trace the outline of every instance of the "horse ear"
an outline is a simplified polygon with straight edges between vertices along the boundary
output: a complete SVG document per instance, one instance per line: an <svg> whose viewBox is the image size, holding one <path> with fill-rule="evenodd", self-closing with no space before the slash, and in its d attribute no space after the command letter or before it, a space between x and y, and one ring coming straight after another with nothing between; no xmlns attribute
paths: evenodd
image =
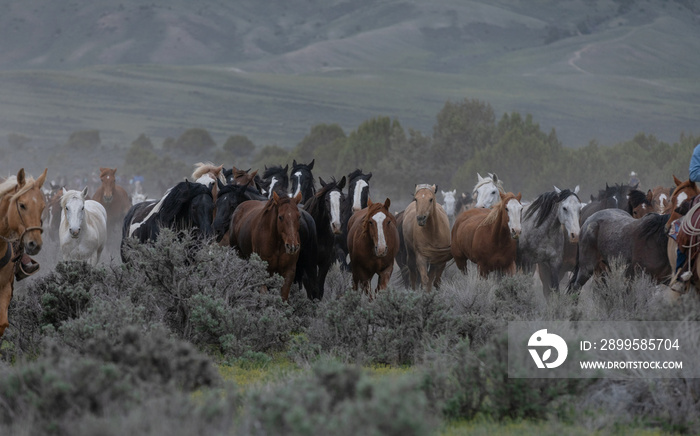
<svg viewBox="0 0 700 436"><path fill-rule="evenodd" d="M276 191L272 191L272 197L271 197L274 202L277 203L279 202L279 197Z"/></svg>
<svg viewBox="0 0 700 436"><path fill-rule="evenodd" d="M370 172L367 176L366 181L370 181L369 180L372 176L372 172Z"/></svg>
<svg viewBox="0 0 700 436"><path fill-rule="evenodd" d="M40 189L43 185L45 181L47 176L47 172L48 168L45 168L44 172L37 178L35 182L35 186Z"/></svg>
<svg viewBox="0 0 700 436"><path fill-rule="evenodd" d="M252 174L251 172L251 178L253 178L257 175L258 171L259 170L255 170Z"/></svg>
<svg viewBox="0 0 700 436"><path fill-rule="evenodd" d="M673 176L674 182L676 186L678 186L682 184L682 181L678 179L674 174Z"/></svg>
<svg viewBox="0 0 700 436"><path fill-rule="evenodd" d="M86 186L81 193L81 196L84 198L82 199L86 199L88 195L88 186Z"/></svg>
<svg viewBox="0 0 700 436"><path fill-rule="evenodd" d="M561 190L555 185L553 185L554 189L556 193L561 193Z"/></svg>
<svg viewBox="0 0 700 436"><path fill-rule="evenodd" d="M325 187L327 185L319 175L319 181L322 187Z"/></svg>
<svg viewBox="0 0 700 436"><path fill-rule="evenodd" d="M369 205L370 207L373 203L370 197L368 197L367 202L367 206L369 209Z"/></svg>
<svg viewBox="0 0 700 436"><path fill-rule="evenodd" d="M502 201L505 197L505 193L501 191L499 191L499 194Z"/></svg>
<svg viewBox="0 0 700 436"><path fill-rule="evenodd" d="M646 198L651 204L653 201L653 194L652 190L648 190Z"/></svg>
<svg viewBox="0 0 700 436"><path fill-rule="evenodd" d="M388 198L387 197L384 203L384 206L388 211L391 203L391 200Z"/></svg>
<svg viewBox="0 0 700 436"><path fill-rule="evenodd" d="M315 162L315 157L308 166L310 171L311 170L312 170L314 166Z"/></svg>
<svg viewBox="0 0 700 436"><path fill-rule="evenodd" d="M61 194L62 196L66 194L67 191L66 191L65 187L62 187L61 189L62 193Z"/></svg>
<svg viewBox="0 0 700 436"><path fill-rule="evenodd" d="M498 181L498 177L496 173L493 173L492 175L492 179L494 183L497 183Z"/></svg>
<svg viewBox="0 0 700 436"><path fill-rule="evenodd" d="M451 191L452 195L456 195L457 191L456 189L455 189Z"/></svg>
<svg viewBox="0 0 700 436"><path fill-rule="evenodd" d="M517 196L516 195L516 199L518 200L519 203L521 200L522 196L520 192L519 192Z"/></svg>
<svg viewBox="0 0 700 436"><path fill-rule="evenodd" d="M483 180L482 175L481 177L479 173L477 173L478 181L478 182L482 182Z"/></svg>
<svg viewBox="0 0 700 436"><path fill-rule="evenodd" d="M578 185L577 184L574 190L574 194L578 194L579 190L580 190L580 186Z"/></svg>
<svg viewBox="0 0 700 436"><path fill-rule="evenodd" d="M297 166L297 163L295 159L293 159L293 167Z"/></svg>
<svg viewBox="0 0 700 436"><path fill-rule="evenodd" d="M433 192L436 194L437 193L438 185L437 186L436 184L432 186L433 190Z"/></svg>
<svg viewBox="0 0 700 436"><path fill-rule="evenodd" d="M302 196L301 192L298 192L296 196L293 199L293 201L297 204L299 204L302 200Z"/></svg>
<svg viewBox="0 0 700 436"><path fill-rule="evenodd" d="M22 187L25 185L26 181L24 168L22 168L18 171L16 179L18 187Z"/></svg>
<svg viewBox="0 0 700 436"><path fill-rule="evenodd" d="M284 172L287 173L289 168L289 167L288 163L284 168Z"/></svg>
<svg viewBox="0 0 700 436"><path fill-rule="evenodd" d="M340 181L337 185L338 189L342 190L345 186L346 182L346 178L347 177L343 176Z"/></svg>
<svg viewBox="0 0 700 436"><path fill-rule="evenodd" d="M444 196L446 196L447 193L446 192L441 190L441 194Z"/></svg>

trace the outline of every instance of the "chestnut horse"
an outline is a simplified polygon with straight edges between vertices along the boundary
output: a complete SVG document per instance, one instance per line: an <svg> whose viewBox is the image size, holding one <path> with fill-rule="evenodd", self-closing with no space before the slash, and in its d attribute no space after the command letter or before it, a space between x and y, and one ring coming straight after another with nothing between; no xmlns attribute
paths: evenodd
<svg viewBox="0 0 700 436"><path fill-rule="evenodd" d="M375 274L379 276L376 292L387 288L393 270L394 260L399 248L399 235L395 218L389 211L390 199L387 198L384 203L373 203L368 199L368 207L355 212L350 219L348 225L348 247L350 255L354 290L361 286L365 293L371 297L370 291L371 281Z"/></svg>
<svg viewBox="0 0 700 436"><path fill-rule="evenodd" d="M0 259L0 338L4 333L5 329L9 326L8 315L8 309L12 297L16 270L22 265L24 254L31 255L38 254L42 247L42 214L45 207L45 198L41 188L46 178L47 170L36 180L25 176L24 169L20 169L17 175L9 178L0 185L0 218L0 251L3 255Z"/></svg>
<svg viewBox="0 0 700 436"><path fill-rule="evenodd" d="M295 277L297 261L300 253L300 212L297 206L301 200L301 193L293 198L281 196L273 191L272 198L267 201L245 201L237 207L231 217L230 232L230 245L238 249L240 256L247 258L253 253L258 254L262 260L267 262L269 274L276 273L283 277L284 283L281 289L281 295L284 302L288 300L290 289Z"/></svg>
<svg viewBox="0 0 700 436"><path fill-rule="evenodd" d="M403 269L406 265L411 288L416 288L419 275L424 291L430 291L433 286L439 287L442 273L445 268L447 261L451 259L450 248L450 223L445 211L436 199L437 185L420 184L415 187L414 201L407 206L402 215L400 224L405 254L405 265L398 265ZM403 254L400 259L404 259Z"/></svg>
<svg viewBox="0 0 700 436"><path fill-rule="evenodd" d="M677 210L682 203L700 194L700 190L695 183L689 180L681 181L674 174L673 178L676 186L672 193L663 213L670 215L666 225L667 233L670 229L670 225L677 225L676 220L680 220L683 216ZM675 273L678 244L674 238L669 237L667 243L667 255L671 268Z"/></svg>
<svg viewBox="0 0 700 436"><path fill-rule="evenodd" d="M132 205L130 197L126 190L120 186L116 184L115 179L117 168L112 169L108 168L100 168L100 177L102 184L91 198L103 205L107 213L107 225L108 235L112 235L115 230L121 229L125 217Z"/></svg>
<svg viewBox="0 0 700 436"><path fill-rule="evenodd" d="M517 240L521 232L521 217L522 211L521 194L516 195L509 193L500 193L501 201L491 209L475 208L463 212L457 219L452 229L452 241L451 250L457 266L465 274L467 270L467 260L476 263L479 272L482 277L487 277L489 273L495 271L512 275L516 272Z"/></svg>

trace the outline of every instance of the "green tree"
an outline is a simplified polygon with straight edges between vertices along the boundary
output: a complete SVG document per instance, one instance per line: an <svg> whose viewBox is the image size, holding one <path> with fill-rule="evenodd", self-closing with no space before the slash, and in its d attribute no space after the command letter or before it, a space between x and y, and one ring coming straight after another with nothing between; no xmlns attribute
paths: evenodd
<svg viewBox="0 0 700 436"><path fill-rule="evenodd" d="M265 166L280 165L284 165L284 162L287 162L289 158L289 152L285 149L276 145L266 145L259 150L251 163L253 170L258 170L261 175Z"/></svg>
<svg viewBox="0 0 700 436"><path fill-rule="evenodd" d="M337 158L335 174L346 174L358 168L371 168L387 154L392 136L404 134L401 126L397 119L392 121L389 117L377 117L364 122L354 131L350 133Z"/></svg>
<svg viewBox="0 0 700 436"><path fill-rule="evenodd" d="M195 154L200 154L203 152L208 152L217 147L216 144L206 129L198 128L190 128L184 132L173 142L169 151L173 151L179 153L185 153L190 155Z"/></svg>
<svg viewBox="0 0 700 436"><path fill-rule="evenodd" d="M341 127L337 124L319 124L312 127L310 133L305 136L302 140L295 148L292 153L296 159L303 162L310 161L315 158L326 149L340 143L338 140L344 140L347 136Z"/></svg>
<svg viewBox="0 0 700 436"><path fill-rule="evenodd" d="M82 151L91 151L101 144L100 134L98 130L86 130L82 131L76 131L71 134L65 146L70 149Z"/></svg>
<svg viewBox="0 0 700 436"><path fill-rule="evenodd" d="M460 102L447 101L441 111L438 113L436 123L433 128L433 151L432 155L435 164L440 170L437 182L444 184L451 180L453 175L456 170L475 155L477 151L487 148L493 143L493 135L495 131L495 114L490 104L477 100L465 99Z"/></svg>
<svg viewBox="0 0 700 436"><path fill-rule="evenodd" d="M222 148L228 154L235 158L247 158L252 155L255 150L255 145L246 135L233 135L228 137Z"/></svg>

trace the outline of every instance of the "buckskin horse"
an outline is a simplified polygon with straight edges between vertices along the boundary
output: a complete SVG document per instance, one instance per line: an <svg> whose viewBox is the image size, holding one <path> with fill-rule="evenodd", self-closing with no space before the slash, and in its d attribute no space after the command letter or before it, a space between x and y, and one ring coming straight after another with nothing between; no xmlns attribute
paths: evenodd
<svg viewBox="0 0 700 436"><path fill-rule="evenodd" d="M46 178L47 168L36 180L25 176L24 169L20 169L16 176L11 176L0 185L0 218L0 252L4 254L0 259L0 338L4 333L5 329L9 326L8 311L13 292L14 283L16 275L20 279L26 277L26 268L31 260L27 255L35 255L42 249L42 214L45 207L45 198L41 188Z"/></svg>
<svg viewBox="0 0 700 436"><path fill-rule="evenodd" d="M395 257L399 249L399 236L395 218L389 211L390 201L387 197L384 203L373 203L369 199L367 208L355 212L349 221L348 244L351 260L351 266L353 281L353 289L358 291L358 286L362 288L367 295L372 298L370 293L371 281L375 274L379 276L376 291L386 289L392 274Z"/></svg>
<svg viewBox="0 0 700 436"><path fill-rule="evenodd" d="M281 290L282 301L287 301L292 283L295 277L296 267L300 252L300 238L299 234L300 220L300 212L297 206L301 200L301 193L293 198L280 196L274 191L272 198L266 202L254 201L246 201L238 206L231 217L230 232L230 245L238 250L241 257L247 258L253 253L258 254L262 260L267 261L267 269L270 274L276 273L282 276L284 280Z"/></svg>

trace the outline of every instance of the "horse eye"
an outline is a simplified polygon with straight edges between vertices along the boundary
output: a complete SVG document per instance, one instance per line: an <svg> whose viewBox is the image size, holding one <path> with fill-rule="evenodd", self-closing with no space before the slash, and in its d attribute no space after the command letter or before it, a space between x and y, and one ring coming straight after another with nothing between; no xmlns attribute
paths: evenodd
<svg viewBox="0 0 700 436"><path fill-rule="evenodd" d="M19 203L20 209L25 210L26 210L26 207L24 203L20 203L20 205Z"/></svg>
<svg viewBox="0 0 700 436"><path fill-rule="evenodd" d="M279 220L282 221L283 221L283 216L279 215L281 216L278 216Z"/></svg>
<svg viewBox="0 0 700 436"><path fill-rule="evenodd" d="M567 209L569 208L565 207L563 208L564 212L567 212L569 210Z"/></svg>

